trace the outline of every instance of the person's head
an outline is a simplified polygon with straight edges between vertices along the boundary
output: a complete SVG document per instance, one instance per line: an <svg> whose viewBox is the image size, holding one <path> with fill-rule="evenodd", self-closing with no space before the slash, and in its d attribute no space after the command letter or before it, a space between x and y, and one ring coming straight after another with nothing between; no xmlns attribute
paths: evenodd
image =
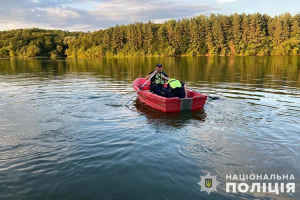
<svg viewBox="0 0 300 200"><path fill-rule="evenodd" d="M160 62L158 65L157 63L156 69L158 72L162 72L162 64Z"/></svg>

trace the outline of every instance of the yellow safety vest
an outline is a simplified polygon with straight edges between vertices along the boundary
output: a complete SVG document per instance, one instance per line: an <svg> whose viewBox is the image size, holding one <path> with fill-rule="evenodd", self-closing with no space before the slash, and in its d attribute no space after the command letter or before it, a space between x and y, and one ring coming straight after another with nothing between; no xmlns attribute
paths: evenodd
<svg viewBox="0 0 300 200"><path fill-rule="evenodd" d="M161 78L161 76L164 72L163 70L161 73L157 73L155 76L155 84L164 84L165 82L165 80Z"/></svg>
<svg viewBox="0 0 300 200"><path fill-rule="evenodd" d="M178 80L174 78L170 79L167 83L172 89L179 88L183 87L182 86L181 82Z"/></svg>

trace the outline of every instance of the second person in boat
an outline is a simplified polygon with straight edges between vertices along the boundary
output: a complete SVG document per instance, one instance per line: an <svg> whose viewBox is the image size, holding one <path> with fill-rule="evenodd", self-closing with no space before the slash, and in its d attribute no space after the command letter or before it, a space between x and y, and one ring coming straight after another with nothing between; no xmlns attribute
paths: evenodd
<svg viewBox="0 0 300 200"><path fill-rule="evenodd" d="M168 80L167 84L167 88L163 88L161 91L162 95L166 97L173 98L171 97L187 98L188 90L187 91L187 86L182 82L174 78L169 79L168 77L164 78Z"/></svg>

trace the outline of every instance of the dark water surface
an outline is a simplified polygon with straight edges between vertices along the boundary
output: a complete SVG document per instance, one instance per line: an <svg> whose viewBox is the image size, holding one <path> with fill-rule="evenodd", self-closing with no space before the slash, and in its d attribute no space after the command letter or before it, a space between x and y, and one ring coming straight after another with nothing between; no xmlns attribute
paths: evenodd
<svg viewBox="0 0 300 200"><path fill-rule="evenodd" d="M29 200L52 199L153 199L157 200L206 199L300 199L300 57L193 57L189 58L174 58L75 60L27 59L0 59L0 199L24 199ZM120 106L133 94L132 81L136 78L148 74L158 62L163 62L166 73L181 80L195 89L212 96L219 96L220 100L208 100L203 111L167 114L152 109L134 98L129 107ZM296 193L291 195L254 193L238 194L225 192L225 174L294 174L296 181ZM208 173L217 175L217 179L221 184L217 187L218 191L208 194L200 191L199 180Z"/></svg>

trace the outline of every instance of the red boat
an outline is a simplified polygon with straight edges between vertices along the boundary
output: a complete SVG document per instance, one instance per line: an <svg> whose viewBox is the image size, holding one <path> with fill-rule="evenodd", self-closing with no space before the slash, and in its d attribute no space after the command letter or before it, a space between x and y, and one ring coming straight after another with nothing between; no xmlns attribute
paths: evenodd
<svg viewBox="0 0 300 200"><path fill-rule="evenodd" d="M138 97L141 101L150 106L154 108L167 113L168 112L176 112L190 110L198 110L203 109L205 103L207 99L207 96L203 94L194 91L188 90L188 98L177 98L179 97L169 98L163 97L150 92L150 83L149 81L138 93ZM133 84L133 88L138 92L139 88L148 80L145 78L138 78L134 80ZM166 84L163 86L166 87Z"/></svg>

